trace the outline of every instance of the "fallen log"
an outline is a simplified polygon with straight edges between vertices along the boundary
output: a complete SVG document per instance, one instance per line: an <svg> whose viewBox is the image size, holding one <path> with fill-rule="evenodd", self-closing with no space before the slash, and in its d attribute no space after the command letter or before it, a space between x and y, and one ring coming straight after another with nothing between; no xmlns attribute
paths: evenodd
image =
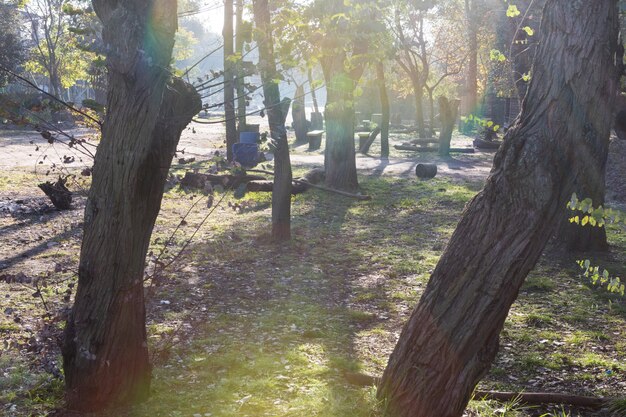
<svg viewBox="0 0 626 417"><path fill-rule="evenodd" d="M438 147L422 147L406 145L394 145L394 148L398 150L402 150L422 152L437 152L439 151ZM473 153L476 151L472 148L450 148L449 151L451 153Z"/></svg>
<svg viewBox="0 0 626 417"><path fill-rule="evenodd" d="M370 200L372 197L368 195L356 194L351 193L326 187L319 185L310 183L305 180L301 179L297 179L293 182L298 182L314 188L329 192L348 197L363 201Z"/></svg>
<svg viewBox="0 0 626 417"><path fill-rule="evenodd" d="M56 183L46 182L37 185L48 197L56 208L60 210L67 210L71 208L72 198L72 194L70 190L65 186L65 180L60 177Z"/></svg>
<svg viewBox="0 0 626 417"><path fill-rule="evenodd" d="M507 402L516 399L520 402L530 405L555 404L561 404L579 407L583 407L595 409L599 409L610 402L611 400L601 397L592 397L558 393L540 392L509 392L487 391L475 391L474 396L476 399L487 400L494 400L502 402Z"/></svg>
<svg viewBox="0 0 626 417"><path fill-rule="evenodd" d="M221 185L225 188L237 188L240 184L250 182L250 181L265 180L265 177L254 175L233 175L227 174L223 175L209 174L204 174L191 172L187 172L179 184L183 187L188 187L200 189L205 188L205 184L209 183L213 186Z"/></svg>
<svg viewBox="0 0 626 417"><path fill-rule="evenodd" d="M420 138L412 140L407 144L406 143L407 146L416 145L439 144L439 140L440 139L432 137L434 138Z"/></svg>
<svg viewBox="0 0 626 417"><path fill-rule="evenodd" d="M252 192L272 192L274 183L268 180L254 180L256 181L251 181L246 184L247 191ZM299 182L295 181L292 182L291 193L293 195L304 193L309 188L306 184Z"/></svg>
<svg viewBox="0 0 626 417"><path fill-rule="evenodd" d="M517 400L522 403L529 405L560 404L595 409L599 409L611 403L614 400L607 398L575 395L559 393L539 392L507 392L478 390L474 392L474 398L481 400L493 400L501 402L507 402L513 400ZM378 386L381 378L361 373L349 372L344 372L344 377L349 384L357 386Z"/></svg>

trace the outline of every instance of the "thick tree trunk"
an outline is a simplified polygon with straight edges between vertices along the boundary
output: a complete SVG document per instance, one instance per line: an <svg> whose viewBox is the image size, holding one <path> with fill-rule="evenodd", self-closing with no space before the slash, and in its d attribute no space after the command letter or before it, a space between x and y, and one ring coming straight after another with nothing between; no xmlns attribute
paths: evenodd
<svg viewBox="0 0 626 417"><path fill-rule="evenodd" d="M441 125L441 129L439 141L439 156L449 156L451 139L458 112L459 100L453 100L449 101L445 96L439 97L439 102Z"/></svg>
<svg viewBox="0 0 626 417"><path fill-rule="evenodd" d="M294 99L292 103L292 124L295 132L296 140L296 144L302 144L307 142L308 122L306 118L305 102L304 97L304 87L300 85L301 86L297 86Z"/></svg>
<svg viewBox="0 0 626 417"><path fill-rule="evenodd" d="M499 335L508 312L528 272L533 268L554 228L563 214L563 208L575 189L577 178L596 175L599 168L596 156L607 145L616 83L614 67L618 21L615 0L580 1L554 0L546 5L531 83L518 121L509 131L495 158L493 169L485 187L467 206L460 222L439 262L419 303L404 328L383 376L378 393L385 401L392 416L457 417L461 415L476 384L488 370L497 352Z"/></svg>
<svg viewBox="0 0 626 417"><path fill-rule="evenodd" d="M257 43L259 47L259 65L263 86L266 107L270 129L270 135L276 144L275 156L274 181L272 199L272 240L276 242L285 241L291 238L290 230L292 173L289 154L289 148L285 126L286 112L282 111L279 88L275 80L278 80L273 48L273 43L268 0L254 0L253 5L255 18L259 36Z"/></svg>
<svg viewBox="0 0 626 417"><path fill-rule="evenodd" d="M384 70L384 65L382 61L378 62L376 67L378 84L382 115L381 130L381 158L389 158L389 136L390 114L390 104L386 86Z"/></svg>
<svg viewBox="0 0 626 417"><path fill-rule="evenodd" d="M423 101L424 89L423 85L417 80L413 80L413 86L415 97L416 123L418 131L419 137L422 138L428 137L426 135L426 130L424 124Z"/></svg>
<svg viewBox="0 0 626 417"><path fill-rule="evenodd" d="M232 60L234 54L233 35L233 0L224 0L224 24L223 28L224 50L224 99L225 119L226 135L227 157L229 161L233 161L233 144L238 143L235 107L235 89L234 78L235 66Z"/></svg>
<svg viewBox="0 0 626 417"><path fill-rule="evenodd" d="M326 185L332 188L353 192L359 188L357 176L355 154L354 129L354 99L353 94L354 82L344 71L336 71L331 78L327 80L327 101L325 109L326 131L326 142L325 155Z"/></svg>
<svg viewBox="0 0 626 417"><path fill-rule="evenodd" d="M66 327L63 347L67 408L81 412L99 410L109 406L127 403L145 398L149 393L151 369L147 349L143 287L144 264L153 225L159 209L165 180L182 129L201 108L200 98L191 87L176 79L166 88L176 23L176 2L136 0L123 3L93 0L94 7L103 24L103 38L108 50L117 52L108 56L109 92L102 138L95 159L92 183L85 212L84 233L79 266L79 279L75 303Z"/></svg>

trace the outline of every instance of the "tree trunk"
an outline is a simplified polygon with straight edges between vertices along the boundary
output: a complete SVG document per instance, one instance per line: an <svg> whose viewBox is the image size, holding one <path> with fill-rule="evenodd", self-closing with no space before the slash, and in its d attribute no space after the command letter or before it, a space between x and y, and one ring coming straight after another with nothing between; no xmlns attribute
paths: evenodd
<svg viewBox="0 0 626 417"><path fill-rule="evenodd" d="M232 60L234 55L233 36L233 0L224 0L224 24L223 28L224 50L224 99L225 119L226 135L227 157L229 161L233 161L233 144L238 143L235 108L235 89L234 78L235 66Z"/></svg>
<svg viewBox="0 0 626 417"><path fill-rule="evenodd" d="M618 18L615 0L580 1L552 0L545 9L532 78L518 121L509 131L494 160L494 165L485 187L467 206L461 220L437 266L418 305L405 326L383 376L378 393L393 416L448 417L461 416L475 386L488 370L498 350L499 335L508 312L528 272L533 268L554 228L563 215L563 208L576 187L576 178L597 175L599 168L597 157L607 145L617 78L614 69Z"/></svg>
<svg viewBox="0 0 626 417"><path fill-rule="evenodd" d="M308 123L306 116L304 94L304 87L301 85L297 86L294 99L292 103L292 118L296 139L296 144L302 144L307 142Z"/></svg>
<svg viewBox="0 0 626 417"><path fill-rule="evenodd" d="M192 87L177 79L167 88L168 69L176 28L176 2L136 0L123 3L93 0L94 8L103 25L103 38L108 50L117 52L108 56L109 91L101 141L96 154L91 187L85 212L84 233L80 257L78 286L75 302L65 330L63 349L67 407L80 412L95 411L114 405L124 404L143 399L149 395L151 369L147 348L143 286L144 264L153 225L159 210L165 179L182 130L201 107L200 98Z"/></svg>
<svg viewBox="0 0 626 417"><path fill-rule="evenodd" d="M433 94L434 96L434 88L432 89L427 89L429 104L429 110L430 122L428 130L428 137L433 137L434 135L435 120L434 99Z"/></svg>
<svg viewBox="0 0 626 417"><path fill-rule="evenodd" d="M355 82L342 70L334 71L330 79L327 78L327 102L325 108L326 132L326 143L324 163L326 172L326 185L332 188L353 192L359 188L357 176L355 156L354 127L354 101L353 92Z"/></svg>
<svg viewBox="0 0 626 417"><path fill-rule="evenodd" d="M439 156L449 156L451 138L458 112L459 100L455 100L449 101L445 96L439 97L439 102L441 125L441 129L439 141Z"/></svg>
<svg viewBox="0 0 626 417"><path fill-rule="evenodd" d="M381 158L389 158L389 136L390 114L390 104L386 86L384 70L384 65L382 61L379 61L376 68L382 114L381 131Z"/></svg>
<svg viewBox="0 0 626 417"><path fill-rule="evenodd" d="M425 128L424 124L423 103L422 99L423 97L424 88L419 81L415 80L413 82L413 86L415 97L416 123L418 131L419 138L425 138L426 136Z"/></svg>
<svg viewBox="0 0 626 417"><path fill-rule="evenodd" d="M244 43L245 40L244 35L243 12L243 0L236 0L236 24L235 45L238 58L236 68L237 75L236 80L237 104L237 114L238 124L237 128L238 132L242 132L246 127L246 98L244 86L245 81L243 65Z"/></svg>
<svg viewBox="0 0 626 417"><path fill-rule="evenodd" d="M291 239L290 228L290 220L292 173L289 155L289 148L285 126L286 112L282 112L279 88L276 80L278 80L273 48L273 43L268 0L254 0L253 3L255 20L259 36L257 43L259 47L259 65L263 86L266 107L270 129L270 135L276 143L273 192L272 197L272 240L276 242L285 241Z"/></svg>
<svg viewBox="0 0 626 417"><path fill-rule="evenodd" d="M478 28L476 22L476 3L471 0L465 0L465 10L467 25L468 44L469 54L466 83L467 93L467 104L470 114L476 112L477 107L478 65Z"/></svg>

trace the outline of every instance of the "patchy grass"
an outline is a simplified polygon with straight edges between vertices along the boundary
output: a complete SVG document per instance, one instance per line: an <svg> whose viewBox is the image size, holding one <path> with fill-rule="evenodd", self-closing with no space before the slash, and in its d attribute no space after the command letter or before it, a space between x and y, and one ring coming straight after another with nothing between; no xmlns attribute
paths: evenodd
<svg viewBox="0 0 626 417"><path fill-rule="evenodd" d="M347 370L380 375L410 311L417 302L468 200L483 186L481 180L440 177L430 181L372 175L359 177L364 192L374 197L371 201L359 202L313 190L293 198L292 242L281 245L270 244L270 194L252 193L237 201L228 193L215 195L213 208L208 208L204 195L175 187L167 192L153 233L148 272L153 273L154 261L165 248L159 260L166 263L186 247L175 263L146 283L149 343L155 365L151 400L130 410L110 412L109 416L377 416L384 407L376 401L374 389L350 386L342 375ZM574 258L549 248L522 289L502 332L500 354L480 387L521 391L556 391L594 395L620 396L626 384L625 300L593 287L581 277ZM47 312L39 297L33 297L33 286L0 283L0 295L12 310L0 317L0 333L13 341L2 349L0 395L1 410L16 416L36 415L61 403L61 382L50 375L34 353L28 352L29 340L45 331L41 316ZM25 242L18 252L44 244L41 250L5 269L12 274L22 269L47 277L50 285L41 293L53 314L69 305L63 298L72 287L80 240L80 210L53 215L44 222L29 218L0 217L4 244L20 236ZM516 402L471 401L466 416L587 415L577 410L530 409ZM613 253L597 259L597 263L610 262L615 274L623 274L625 239L610 229ZM43 351L58 367L58 350L49 342ZM15 191L9 180L0 183L0 194ZM15 250L5 250L3 256L15 257ZM60 331L62 321L47 324ZM185 244L198 227L194 241ZM214 212L202 223L210 209Z"/></svg>

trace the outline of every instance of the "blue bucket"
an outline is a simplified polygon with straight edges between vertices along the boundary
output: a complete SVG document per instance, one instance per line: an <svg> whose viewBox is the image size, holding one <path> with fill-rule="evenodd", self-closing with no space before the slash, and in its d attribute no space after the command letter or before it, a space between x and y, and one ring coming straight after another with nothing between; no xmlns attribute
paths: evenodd
<svg viewBox="0 0 626 417"><path fill-rule="evenodd" d="M233 159L240 164L245 167L252 167L258 164L259 160L258 153L259 155L259 148L257 144L253 143L238 143L233 145Z"/></svg>
<svg viewBox="0 0 626 417"><path fill-rule="evenodd" d="M259 141L260 137L260 133L258 132L240 132L239 137L239 139L240 143L251 144L257 144Z"/></svg>

